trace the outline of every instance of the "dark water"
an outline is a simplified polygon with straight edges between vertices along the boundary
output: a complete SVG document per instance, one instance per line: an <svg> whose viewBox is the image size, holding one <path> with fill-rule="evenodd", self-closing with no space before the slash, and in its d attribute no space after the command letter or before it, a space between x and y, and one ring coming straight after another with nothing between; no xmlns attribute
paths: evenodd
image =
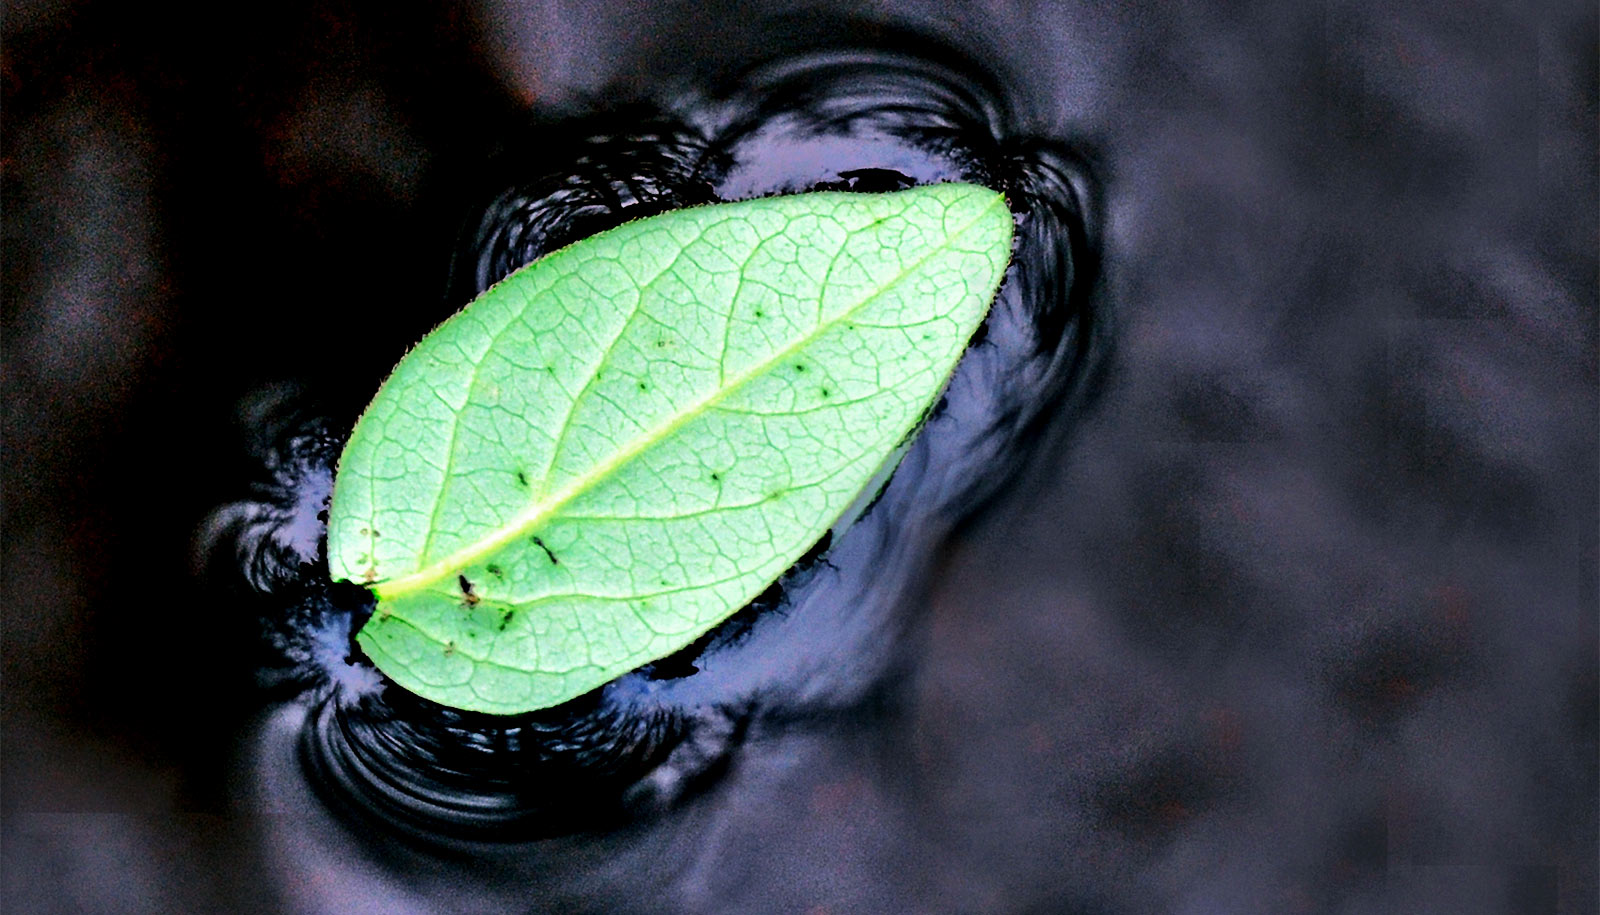
<svg viewBox="0 0 1600 915"><path fill-rule="evenodd" d="M488 4L440 12L339 3L215 21L217 42L192 42L182 16L28 3L7 12L4 118L6 423L4 900L6 911L1273 912L1587 912L1595 909L1597 714L1595 20L1593 11L1324 7L1244 9L892 4L872 19L768 16L743 8ZM369 606L363 591L326 585L320 516L343 435L389 366L427 329L520 263L620 220L693 203L819 188L874 191L949 179L1006 189L1020 237L1002 296L942 402L873 510L831 536L759 601L698 643L559 708L508 720L444 710L386 684L349 642Z"/></svg>

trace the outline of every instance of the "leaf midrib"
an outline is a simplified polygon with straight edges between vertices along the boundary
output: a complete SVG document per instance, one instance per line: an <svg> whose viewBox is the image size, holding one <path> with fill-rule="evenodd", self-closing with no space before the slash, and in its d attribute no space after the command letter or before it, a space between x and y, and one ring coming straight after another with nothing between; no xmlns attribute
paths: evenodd
<svg viewBox="0 0 1600 915"><path fill-rule="evenodd" d="M735 378L731 384L720 385L714 393L681 412L657 428L575 478L550 499L536 501L496 533L411 573L369 585L379 600L400 597L433 584L494 553L544 524L571 502L611 476L613 472L716 405L743 386L816 341L824 332L846 321L900 283L936 255L948 250L996 208L1005 206L1004 195L997 195L992 203L978 212L975 217L866 297L830 321L820 322L812 331Z"/></svg>

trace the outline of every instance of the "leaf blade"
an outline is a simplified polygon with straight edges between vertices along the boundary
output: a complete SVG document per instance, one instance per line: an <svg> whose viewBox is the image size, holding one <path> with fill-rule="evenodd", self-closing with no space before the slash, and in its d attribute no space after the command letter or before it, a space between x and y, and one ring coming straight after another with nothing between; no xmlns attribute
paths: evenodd
<svg viewBox="0 0 1600 915"><path fill-rule="evenodd" d="M342 460L330 516L329 555L333 575L374 584L380 607L358 638L376 664L405 688L456 707L502 713L552 705L684 645L757 595L829 527L931 403L987 309L1009 256L1011 221L1000 194L970 185L941 185L884 195L810 194L685 210L631 223L556 252L505 280L430 334L401 362L359 421Z"/></svg>

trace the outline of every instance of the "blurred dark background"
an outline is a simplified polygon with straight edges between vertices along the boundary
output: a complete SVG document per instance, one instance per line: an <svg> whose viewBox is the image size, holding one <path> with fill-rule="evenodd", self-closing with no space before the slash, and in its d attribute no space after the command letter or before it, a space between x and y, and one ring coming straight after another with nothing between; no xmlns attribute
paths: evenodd
<svg viewBox="0 0 1600 915"><path fill-rule="evenodd" d="M1034 129L1092 146L1106 204L1103 298L1116 353L1092 411L1061 417L1063 444L949 549L926 616L910 712L895 738L913 770L902 841L932 865L905 897L904 911L1589 912L1596 911L1597 633L1597 17L1592 4L945 3L871 3L867 17L935 31L998 59L1041 115ZM505 123L741 53L744 27L782 4L283 3L186 9L23 0L4 10L0 177L4 243L3 866L5 910L93 912L272 910L265 862L233 800L234 734L253 711L251 671L237 661L247 623L199 599L190 550L196 526L244 477L238 404L265 386L383 374L443 293L463 203ZM858 830L872 784L848 782L802 826L782 821L750 837L790 861L783 900L731 910L848 911L884 825ZM804 888L847 888L808 909Z"/></svg>

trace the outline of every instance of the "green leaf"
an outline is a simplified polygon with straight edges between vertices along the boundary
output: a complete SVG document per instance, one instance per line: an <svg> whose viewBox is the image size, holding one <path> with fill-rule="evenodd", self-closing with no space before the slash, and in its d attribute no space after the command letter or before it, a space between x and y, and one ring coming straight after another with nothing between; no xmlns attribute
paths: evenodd
<svg viewBox="0 0 1600 915"><path fill-rule="evenodd" d="M933 403L990 305L1009 259L1012 222L1002 195L982 187L947 183L888 194L813 193L685 209L628 223L561 249L512 274L434 330L402 359L357 423L340 461L329 516L328 550L332 576L372 586L378 605L357 639L373 662L402 687L447 706L504 715L556 705L691 642L754 598L796 561L857 500Z"/></svg>

